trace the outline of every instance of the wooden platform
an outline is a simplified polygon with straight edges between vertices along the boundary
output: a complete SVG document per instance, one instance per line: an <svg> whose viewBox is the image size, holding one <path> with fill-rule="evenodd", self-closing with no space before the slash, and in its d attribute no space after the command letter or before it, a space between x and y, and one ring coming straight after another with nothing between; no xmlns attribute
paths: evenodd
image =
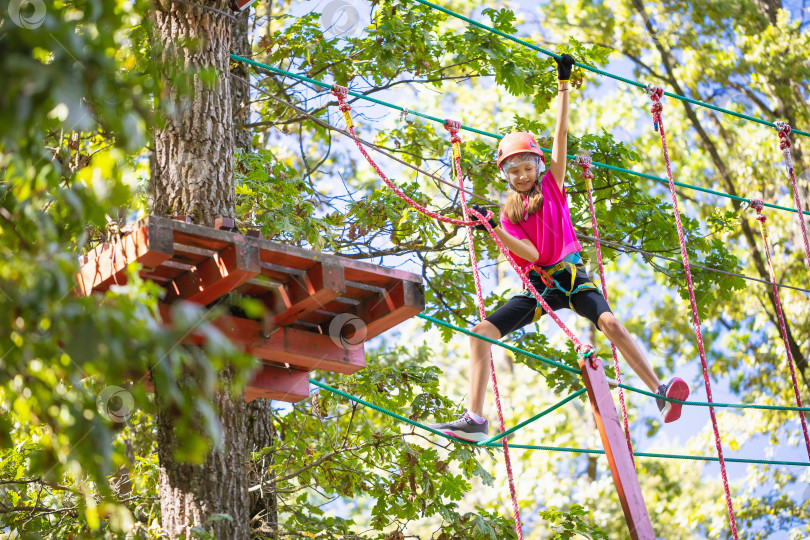
<svg viewBox="0 0 810 540"><path fill-rule="evenodd" d="M125 284L127 264L139 263L141 277L155 282L166 290L161 302L161 314L168 319L172 302L187 301L207 306L226 300L226 295L235 294L260 299L267 308L267 315L260 321L232 315L220 317L213 323L234 342L261 361L262 367L246 391L248 401L261 397L293 402L306 398L309 390L308 372L315 369L350 374L365 367L364 342L424 310L424 289L420 275L272 242L255 232L244 234L151 215L135 224L132 231L112 244L103 244L85 256L78 275L78 291L85 295L105 291L115 284ZM186 341L204 345L203 336L192 334Z"/></svg>

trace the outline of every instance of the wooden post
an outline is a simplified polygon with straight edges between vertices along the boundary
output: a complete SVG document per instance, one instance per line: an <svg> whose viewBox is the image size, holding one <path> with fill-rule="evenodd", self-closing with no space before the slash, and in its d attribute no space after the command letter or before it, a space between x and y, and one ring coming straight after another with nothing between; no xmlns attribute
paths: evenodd
<svg viewBox="0 0 810 540"><path fill-rule="evenodd" d="M625 437L601 362L596 358L592 367L589 359L580 358L579 365L587 390L588 395L619 498L625 515L631 538L635 540L656 540L647 509L643 499L638 480Z"/></svg>

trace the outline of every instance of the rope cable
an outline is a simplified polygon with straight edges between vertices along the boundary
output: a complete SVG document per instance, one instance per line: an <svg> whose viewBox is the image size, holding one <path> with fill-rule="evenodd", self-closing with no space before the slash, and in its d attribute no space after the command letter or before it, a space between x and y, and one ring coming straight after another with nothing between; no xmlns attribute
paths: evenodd
<svg viewBox="0 0 810 540"><path fill-rule="evenodd" d="M685 239L675 187L673 180L662 113L663 106L660 101L664 93L662 88L649 85L647 90L653 103L651 109L655 130L659 131L666 170L670 185L670 191L686 278L691 305L693 324L699 350L707 399L711 404L712 400L711 387L706 356L701 329L701 324L695 296ZM714 408L710 405L709 409L720 466L732 536L734 540L738 539L736 522L723 455L722 442Z"/></svg>
<svg viewBox="0 0 810 540"><path fill-rule="evenodd" d="M464 21L472 25L502 37L550 57L559 59L560 55L540 47L521 39L479 22L426 0L415 0L416 2ZM691 98L670 92L664 92L664 95L699 106L771 127L776 127L776 123L771 122L752 116L736 112ZM643 89L647 88L643 83L616 75L592 66L576 62L575 65L592 72ZM805 136L810 136L810 133L798 130L793 131Z"/></svg>
<svg viewBox="0 0 810 540"><path fill-rule="evenodd" d="M453 442L464 444L477 447L476 443L465 441L445 434L430 427L393 412L311 378L309 378L310 384L370 408L383 414L402 421L412 426L420 428L440 436ZM575 453L598 454L605 454L604 450L516 444L510 444L510 448L531 449ZM790 461L735 458L725 458L727 462L753 464L795 466L802 467L810 467L810 463ZM636 456L713 462L717 462L719 458L710 456L697 456L641 452L635 452ZM501 447L498 442L488 442L482 446L493 447ZM569 396L569 400L573 398Z"/></svg>
<svg viewBox="0 0 810 540"><path fill-rule="evenodd" d="M602 291L605 300L609 305L609 299L604 270L596 216L592 193L592 184L593 174L591 171L592 159L588 156L579 156L576 162L582 169L581 175L584 179L586 183L586 190L590 213L592 228L595 239L595 247L598 264L598 269ZM623 389L619 388L619 398L625 436L632 463L635 468L635 460L633 452L633 446L629 426ZM621 385L621 375L616 346L611 341L611 349L615 374L617 382Z"/></svg>
<svg viewBox="0 0 810 540"><path fill-rule="evenodd" d="M778 289L773 287L773 297L781 335L785 346L795 396L798 407L802 407L802 402L797 380L794 358L791 351L786 324ZM758 200L753 200L752 206L757 212L756 218L760 225L762 239L768 265L769 274L772 280L775 279L768 232L766 222L766 218L762 213L762 201ZM799 412L807 453L810 460L810 437L804 413Z"/></svg>

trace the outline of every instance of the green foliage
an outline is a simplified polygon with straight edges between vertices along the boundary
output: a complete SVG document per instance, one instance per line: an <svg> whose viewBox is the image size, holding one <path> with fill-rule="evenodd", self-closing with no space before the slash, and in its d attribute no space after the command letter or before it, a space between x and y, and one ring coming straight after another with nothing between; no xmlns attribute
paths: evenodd
<svg viewBox="0 0 810 540"><path fill-rule="evenodd" d="M548 527L553 531L553 535L549 537L552 540L565 540L575 538L587 538L593 540L601 539L607 540L608 536L604 532L597 528L592 526L585 518L589 517L589 513L581 505L573 504L567 512L556 509L545 510L540 512L540 516L548 522Z"/></svg>

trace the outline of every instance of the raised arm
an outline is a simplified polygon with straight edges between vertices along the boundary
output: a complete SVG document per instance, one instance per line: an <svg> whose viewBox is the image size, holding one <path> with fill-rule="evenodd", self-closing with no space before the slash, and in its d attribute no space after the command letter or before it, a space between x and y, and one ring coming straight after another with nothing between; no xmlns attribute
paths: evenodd
<svg viewBox="0 0 810 540"><path fill-rule="evenodd" d="M550 170L555 179L560 190L562 191L564 184L567 162L567 142L569 107L569 83L572 67L575 62L571 55L563 54L560 59L555 59L558 65L558 106L556 124L551 160Z"/></svg>

